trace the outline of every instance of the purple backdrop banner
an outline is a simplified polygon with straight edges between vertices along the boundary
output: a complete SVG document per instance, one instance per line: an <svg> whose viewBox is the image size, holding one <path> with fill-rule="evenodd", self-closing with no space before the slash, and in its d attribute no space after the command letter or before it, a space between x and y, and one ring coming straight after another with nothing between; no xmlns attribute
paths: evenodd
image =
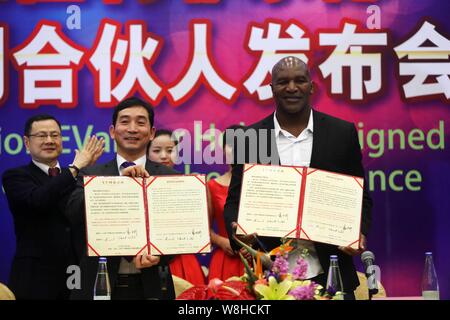
<svg viewBox="0 0 450 320"><path fill-rule="evenodd" d="M373 224L368 240L368 245L381 269L381 280L389 296L419 296L425 251L433 251L441 289L441 298L450 299L450 256L447 251L450 240L450 201L448 196L450 176L449 128L450 70L450 3L446 0L411 1L407 0L293 0L137 1L10 1L0 1L0 174L8 168L29 162L22 138L25 119L34 114L45 112L55 115L63 123L64 149L61 164L68 164L89 135L96 134L106 138L106 152L99 161L107 161L114 154L114 146L108 134L113 105L127 96L140 95L155 105L156 128L185 129L192 137L194 154L203 155L217 147L213 140L229 125L239 123L248 124L258 121L273 111L274 105L268 84L271 66L285 55L294 55L308 61L317 87L312 101L315 109L354 122L357 127L367 172L367 183L374 201ZM15 248L14 226L3 192L0 197L0 282L6 282ZM226 170L225 165L200 163L182 164L177 169L187 173L201 172L213 177Z"/></svg>

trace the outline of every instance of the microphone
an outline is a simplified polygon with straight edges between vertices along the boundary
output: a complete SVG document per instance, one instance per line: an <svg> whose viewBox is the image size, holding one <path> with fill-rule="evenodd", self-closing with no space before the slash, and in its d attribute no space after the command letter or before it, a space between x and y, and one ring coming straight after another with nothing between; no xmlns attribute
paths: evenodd
<svg viewBox="0 0 450 320"><path fill-rule="evenodd" d="M378 266L374 264L375 260L375 258L374 254L370 251L364 251L361 256L361 260L363 263L365 268L365 272L367 280L369 295L370 298L374 295L378 293L377 272L377 270L380 270Z"/></svg>

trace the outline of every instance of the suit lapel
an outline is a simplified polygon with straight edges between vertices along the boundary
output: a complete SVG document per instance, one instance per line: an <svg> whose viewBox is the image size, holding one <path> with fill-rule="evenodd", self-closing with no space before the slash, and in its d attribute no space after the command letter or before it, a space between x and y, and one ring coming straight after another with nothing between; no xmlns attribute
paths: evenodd
<svg viewBox="0 0 450 320"><path fill-rule="evenodd" d="M120 174L118 170L116 157L114 159L104 164L104 167L102 171L102 174L108 176L119 176Z"/></svg>
<svg viewBox="0 0 450 320"><path fill-rule="evenodd" d="M47 174L38 167L31 161L29 165L29 169L31 174L41 183L43 183L49 180L50 178Z"/></svg>
<svg viewBox="0 0 450 320"><path fill-rule="evenodd" d="M313 126L314 124L313 133L313 143L311 159L310 166L318 169L321 165L320 161L326 157L327 145L328 126L325 118L322 113L312 110L313 114Z"/></svg>

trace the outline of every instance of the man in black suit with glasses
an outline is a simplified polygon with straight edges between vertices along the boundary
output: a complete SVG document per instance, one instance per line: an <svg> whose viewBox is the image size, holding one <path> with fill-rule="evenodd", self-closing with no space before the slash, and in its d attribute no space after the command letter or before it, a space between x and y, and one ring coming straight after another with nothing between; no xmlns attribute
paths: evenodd
<svg viewBox="0 0 450 320"><path fill-rule="evenodd" d="M2 181L10 209L13 216L16 238L16 251L12 264L9 285L17 299L67 299L69 294L66 284L66 270L69 265L77 263L73 245L73 234L69 222L63 213L69 196L76 186L76 179L79 170L94 163L103 152L103 140L93 136L81 151L77 150L73 162L67 167L62 167L58 160L62 150L61 126L58 120L50 115L41 114L31 117L26 121L23 139L32 161L27 165L7 170L4 172Z"/></svg>

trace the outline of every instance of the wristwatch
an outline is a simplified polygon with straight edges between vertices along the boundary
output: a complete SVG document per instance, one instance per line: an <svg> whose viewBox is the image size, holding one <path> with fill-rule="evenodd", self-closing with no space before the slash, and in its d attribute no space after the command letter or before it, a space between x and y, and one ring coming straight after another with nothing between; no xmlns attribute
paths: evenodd
<svg viewBox="0 0 450 320"><path fill-rule="evenodd" d="M74 164L70 164L69 163L68 168L71 168L75 170L76 171L76 175L78 175L80 171L80 169L76 166Z"/></svg>

